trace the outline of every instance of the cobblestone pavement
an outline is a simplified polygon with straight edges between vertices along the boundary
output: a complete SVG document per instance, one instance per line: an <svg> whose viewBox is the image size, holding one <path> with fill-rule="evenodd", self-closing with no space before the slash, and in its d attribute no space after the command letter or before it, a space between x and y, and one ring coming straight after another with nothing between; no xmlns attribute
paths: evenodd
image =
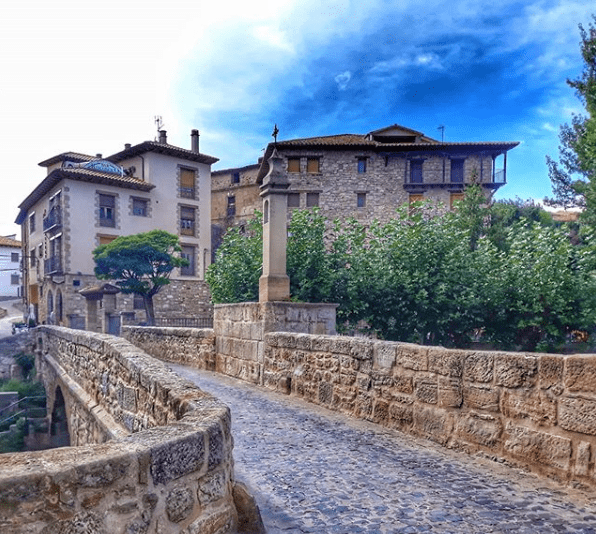
<svg viewBox="0 0 596 534"><path fill-rule="evenodd" d="M248 485L256 497L268 534L331 533L522 533L533 534L556 533L596 533L596 498L595 494L563 487L553 482L495 462L442 448L435 444L347 417L287 396L268 391L227 377L172 364L177 372L228 404L232 412L236 477Z"/></svg>

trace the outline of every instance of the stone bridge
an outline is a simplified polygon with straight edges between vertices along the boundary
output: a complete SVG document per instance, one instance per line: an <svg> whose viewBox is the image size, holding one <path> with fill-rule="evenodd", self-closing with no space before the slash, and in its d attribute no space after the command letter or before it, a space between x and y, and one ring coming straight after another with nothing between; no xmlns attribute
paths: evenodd
<svg viewBox="0 0 596 534"><path fill-rule="evenodd" d="M209 383L199 389L150 356L188 367L216 372L372 426L382 433L377 436L367 429L366 437L337 432L338 442L324 441L314 434L303 436L315 457L324 444L329 471L319 462L319 475L313 466L302 462L308 450L299 449L302 456L291 458L288 443L276 455L257 459L258 469L270 475L267 483L252 474L249 478L258 497L273 478L280 485L271 491L282 494L291 486L291 477L300 480L300 491L286 500L286 512L277 505L269 532L537 532L518 519L505 528L487 519L487 513L510 508L512 517L519 517L515 500L530 508L526 515L544 524L540 532L596 532L594 508L578 506L573 500L555 501L539 492L552 480L591 491L596 486L596 358L593 356L478 352L333 336L333 307L276 303L216 306L213 329L123 328L124 338L41 326L36 332L39 371L48 385L52 429L57 441L72 446L38 453L20 453L0 456L0 533L233 533L245 519L234 477L229 409L217 397L225 394ZM423 441L404 459L387 454L381 444L409 433L416 440L428 440L429 446L449 448L537 473L543 482L518 495L501 481L502 465L494 463L482 480L427 457ZM362 523L337 519L352 508L353 487L365 488L369 474L365 463L358 472L350 454L363 454L363 442L370 450L371 477L386 479L388 484L367 494ZM484 499L492 508L484 510L485 516L471 514L470 503L453 505L461 514L441 508L440 514L424 499L431 487L435 501L442 502L449 483L471 499ZM287 412L255 401L252 412L280 419L275 433L266 426L237 442L253 441L249 448L266 450L262 438L282 433ZM310 503L307 493L323 493L327 504L321 501L301 509L300 502ZM394 465L406 463L416 466L409 474L395 474ZM410 478L409 492L400 484L400 477ZM359 476L345 478L342 465ZM463 528L465 513L474 520ZM324 433L336 433L336 422ZM426 521L414 522L419 511ZM215 398L203 391L214 387ZM306 424L306 417L298 417L298 425ZM549 503L543 514L540 501ZM380 519L394 516L389 525ZM499 491L502 499L490 500ZM340 464L331 461L339 453Z"/></svg>

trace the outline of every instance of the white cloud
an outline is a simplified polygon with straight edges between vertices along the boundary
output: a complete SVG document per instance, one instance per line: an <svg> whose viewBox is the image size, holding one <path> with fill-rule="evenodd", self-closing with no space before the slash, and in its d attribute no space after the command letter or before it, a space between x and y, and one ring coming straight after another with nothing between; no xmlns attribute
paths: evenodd
<svg viewBox="0 0 596 534"><path fill-rule="evenodd" d="M351 79L352 75L351 71L346 71L334 77L334 81L337 83L339 91L345 91Z"/></svg>

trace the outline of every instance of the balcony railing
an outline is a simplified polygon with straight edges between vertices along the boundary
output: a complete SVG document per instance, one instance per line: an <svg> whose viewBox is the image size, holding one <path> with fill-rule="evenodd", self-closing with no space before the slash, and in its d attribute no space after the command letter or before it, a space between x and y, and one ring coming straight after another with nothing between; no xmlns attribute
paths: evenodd
<svg viewBox="0 0 596 534"><path fill-rule="evenodd" d="M501 184L505 184L506 182L505 171L504 169L500 169L495 171L493 179L493 183Z"/></svg>
<svg viewBox="0 0 596 534"><path fill-rule="evenodd" d="M43 228L44 232L54 228L62 226L61 208L56 206L56 207L51 208L49 213L43 220Z"/></svg>
<svg viewBox="0 0 596 534"><path fill-rule="evenodd" d="M61 257L56 255L44 260L44 274L62 274L62 266Z"/></svg>

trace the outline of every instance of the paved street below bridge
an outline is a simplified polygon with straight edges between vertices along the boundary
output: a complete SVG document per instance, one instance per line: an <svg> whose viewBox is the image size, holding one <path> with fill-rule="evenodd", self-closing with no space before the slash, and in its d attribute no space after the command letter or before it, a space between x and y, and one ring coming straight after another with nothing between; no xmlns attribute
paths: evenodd
<svg viewBox="0 0 596 534"><path fill-rule="evenodd" d="M247 484L255 496L269 534L330 533L509 533L522 534L571 533L596 534L596 493L563 487L554 482L493 461L442 448L435 444L341 415L292 397L280 394L220 375L170 364L180 374L228 404L232 412L236 477Z"/></svg>

